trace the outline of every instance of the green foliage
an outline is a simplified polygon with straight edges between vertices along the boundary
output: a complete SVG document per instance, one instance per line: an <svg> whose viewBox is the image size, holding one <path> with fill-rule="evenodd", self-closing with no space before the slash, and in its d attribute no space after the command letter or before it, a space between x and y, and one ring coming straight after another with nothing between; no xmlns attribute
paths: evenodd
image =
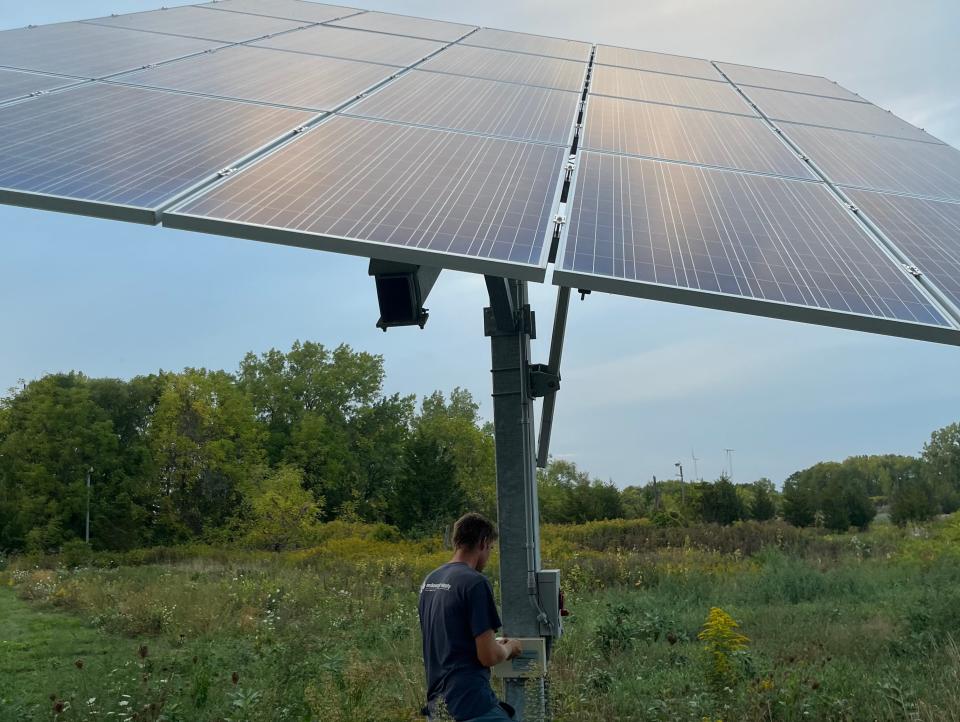
<svg viewBox="0 0 960 722"><path fill-rule="evenodd" d="M907 530L882 522L857 537L773 522L658 530L645 520L611 520L544 528L544 563L561 569L571 614L554 649L549 675L554 721L561 722L740 720L744 722L951 720L960 706L960 651L952 640L960 607L960 524L954 517ZM335 521L318 527L318 547L279 553L248 551L238 548L185 547L122 552L108 568L60 568L36 569L37 558L15 558L0 578L0 720L55 719L53 705L62 703L61 721L131 718L173 722L339 720L343 722L409 722L423 703L424 683L415 605L423 574L449 558L438 537L404 541L388 528ZM696 640L711 607L725 610L750 633L747 650L726 642L744 631L724 623L710 639ZM728 664L718 667L704 643L718 647ZM147 566L116 566L139 557Z"/></svg>
<svg viewBox="0 0 960 722"><path fill-rule="evenodd" d="M776 491L772 482L769 479L763 478L753 483L751 488L753 495L749 508L749 512L750 518L759 521L767 521L775 518L777 510L776 503Z"/></svg>
<svg viewBox="0 0 960 722"><path fill-rule="evenodd" d="M938 499L941 509L945 513L951 513L960 507L960 421L933 432L930 439L924 446L921 458L924 466L923 473Z"/></svg>
<svg viewBox="0 0 960 722"><path fill-rule="evenodd" d="M316 540L322 504L311 492L303 487L303 473L298 467L280 466L275 472L259 483L250 485L246 492L251 510L248 539L253 546L278 551L305 546Z"/></svg>
<svg viewBox="0 0 960 722"><path fill-rule="evenodd" d="M541 519L548 523L581 523L594 520L620 518L624 514L619 491L613 483L590 478L588 473L580 471L574 462L554 459L548 463L547 468L538 470L538 485Z"/></svg>
<svg viewBox="0 0 960 722"><path fill-rule="evenodd" d="M387 505L387 519L402 532L423 534L436 532L465 511L466 497L456 477L456 467L451 453L435 439L422 430L417 430L408 442L404 463L398 475Z"/></svg>
<svg viewBox="0 0 960 722"><path fill-rule="evenodd" d="M730 691L739 681L739 675L734 660L734 655L747 649L750 640L738 631L739 625L732 617L719 607L711 607L698 637L703 643L703 648L710 660L707 673L710 684L715 693L721 694Z"/></svg>
<svg viewBox="0 0 960 722"><path fill-rule="evenodd" d="M737 488L724 474L714 484L698 484L700 517L704 522L728 525L744 518L746 514L743 502L737 492Z"/></svg>

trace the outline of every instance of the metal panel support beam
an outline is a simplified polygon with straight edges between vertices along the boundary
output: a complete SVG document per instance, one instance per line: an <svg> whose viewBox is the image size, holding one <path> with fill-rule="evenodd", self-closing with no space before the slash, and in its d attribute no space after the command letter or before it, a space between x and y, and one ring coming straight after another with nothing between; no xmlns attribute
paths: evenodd
<svg viewBox="0 0 960 722"><path fill-rule="evenodd" d="M547 369L559 383L560 377L560 367L571 291L569 287L561 286L558 291ZM544 396L537 453L537 466L544 469L547 464L555 409L557 388Z"/></svg>
<svg viewBox="0 0 960 722"><path fill-rule="evenodd" d="M491 341L492 372L500 562L501 599L505 635L512 637L541 637L541 623L546 617L539 605L536 573L540 568L540 544L535 462L535 433L529 373L531 326L529 319L526 282L487 277L491 306L485 309L485 330ZM546 700L544 678L532 679L505 679L505 701L517 710L517 721L538 722L546 719ZM551 640L547 637L548 655Z"/></svg>

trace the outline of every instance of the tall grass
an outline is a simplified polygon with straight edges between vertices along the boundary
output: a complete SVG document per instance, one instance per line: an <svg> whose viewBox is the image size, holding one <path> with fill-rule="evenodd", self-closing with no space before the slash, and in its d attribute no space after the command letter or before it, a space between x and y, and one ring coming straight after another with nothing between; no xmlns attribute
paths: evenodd
<svg viewBox="0 0 960 722"><path fill-rule="evenodd" d="M951 519L916 530L885 528L855 536L796 530L777 524L661 530L637 522L606 522L544 530L544 561L561 567L572 615L556 648L548 677L556 722L632 720L949 720L960 710L960 657L955 636L960 628L960 523ZM128 654L86 658L78 669L68 653L42 669L20 671L19 696L0 705L0 719L104 720L110 711L138 720L347 720L387 722L415 720L424 692L415 599L422 576L449 557L438 539L413 543L395 539L388 530L340 525L313 549L278 554L202 548L145 550L120 558L92 557L78 567L53 557L11 560L1 580L33 609L65 612L112 639L129 640ZM722 607L752 641L730 659L737 669L722 689L711 675L711 659L698 637L710 608Z"/></svg>

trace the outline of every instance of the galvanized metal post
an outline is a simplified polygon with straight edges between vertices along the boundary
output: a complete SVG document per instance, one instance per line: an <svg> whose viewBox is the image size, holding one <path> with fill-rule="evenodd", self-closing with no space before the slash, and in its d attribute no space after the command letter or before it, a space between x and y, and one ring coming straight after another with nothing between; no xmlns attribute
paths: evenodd
<svg viewBox="0 0 960 722"><path fill-rule="evenodd" d="M529 391L530 340L535 334L532 315L527 304L526 282L487 277L491 306L485 310L485 332L491 339L494 425L495 437L502 615L504 634L511 637L537 637L541 634L536 601L536 572L540 567L540 546L535 464L536 451L532 396ZM517 710L517 720L536 722L545 719L546 702L543 678L534 680L505 679L505 701Z"/></svg>

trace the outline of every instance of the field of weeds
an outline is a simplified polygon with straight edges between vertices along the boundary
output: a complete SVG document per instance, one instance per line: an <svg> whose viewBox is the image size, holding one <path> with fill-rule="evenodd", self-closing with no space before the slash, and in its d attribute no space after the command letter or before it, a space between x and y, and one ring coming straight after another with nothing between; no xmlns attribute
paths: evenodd
<svg viewBox="0 0 960 722"><path fill-rule="evenodd" d="M555 722L634 720L956 720L960 702L960 516L905 530L880 523L867 534L830 535L774 523L664 530L636 521L548 527L544 531L544 565L560 567L571 612L548 674ZM416 609L417 590L424 575L449 557L440 540L403 541L382 528L333 524L320 547L277 555L201 547L141 550L129 553L9 558L0 574L0 720L307 721L405 722L416 721L424 690ZM496 589L496 563L489 569Z"/></svg>

